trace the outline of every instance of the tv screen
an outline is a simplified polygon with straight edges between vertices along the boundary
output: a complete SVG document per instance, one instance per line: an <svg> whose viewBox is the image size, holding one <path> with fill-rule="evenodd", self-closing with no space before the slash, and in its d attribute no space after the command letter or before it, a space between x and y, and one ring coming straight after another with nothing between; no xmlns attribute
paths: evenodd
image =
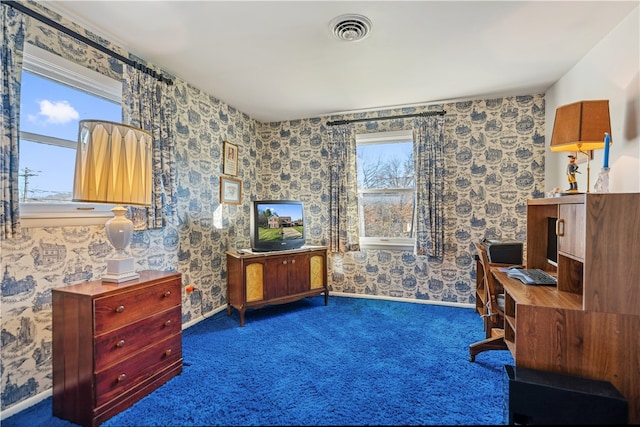
<svg viewBox="0 0 640 427"><path fill-rule="evenodd" d="M288 200L261 200L252 202L250 223L251 229L251 249L256 252L297 249L304 245L306 239L304 217L304 207L302 201Z"/></svg>

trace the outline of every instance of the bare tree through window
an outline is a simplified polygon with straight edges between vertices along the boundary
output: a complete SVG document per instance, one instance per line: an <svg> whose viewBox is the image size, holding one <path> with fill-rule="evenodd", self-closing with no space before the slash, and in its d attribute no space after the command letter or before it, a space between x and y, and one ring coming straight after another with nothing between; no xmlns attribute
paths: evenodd
<svg viewBox="0 0 640 427"><path fill-rule="evenodd" d="M413 142L400 142L368 144L357 145L357 151L360 217L361 221L361 237L382 239L413 238L414 186L415 188L413 153Z"/></svg>

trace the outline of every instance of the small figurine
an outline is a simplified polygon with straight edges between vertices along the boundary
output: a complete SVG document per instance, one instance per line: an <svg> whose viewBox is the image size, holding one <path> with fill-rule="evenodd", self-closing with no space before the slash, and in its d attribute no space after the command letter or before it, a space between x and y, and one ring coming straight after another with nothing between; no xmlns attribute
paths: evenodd
<svg viewBox="0 0 640 427"><path fill-rule="evenodd" d="M578 190L577 181L575 175L578 171L579 166L575 163L577 158L573 155L568 155L569 161L567 168L567 175L570 187L567 191L572 192L577 192Z"/></svg>

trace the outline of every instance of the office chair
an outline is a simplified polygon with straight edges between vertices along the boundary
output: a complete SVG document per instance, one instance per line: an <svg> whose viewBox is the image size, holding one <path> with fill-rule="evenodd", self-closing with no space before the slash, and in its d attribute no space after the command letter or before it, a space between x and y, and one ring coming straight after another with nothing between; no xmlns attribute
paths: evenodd
<svg viewBox="0 0 640 427"><path fill-rule="evenodd" d="M471 362L475 361L475 356L482 352L492 350L506 350L507 348L504 338L504 304L505 306L504 294L495 280L490 270L491 267L502 266L507 266L507 264L490 264L486 250L482 244L475 244L478 251L479 259L478 269L483 271L477 271L477 275L482 275L482 282L483 292L478 292L476 297L482 299L483 308L481 313L484 323L485 335L485 339L469 345L469 359Z"/></svg>

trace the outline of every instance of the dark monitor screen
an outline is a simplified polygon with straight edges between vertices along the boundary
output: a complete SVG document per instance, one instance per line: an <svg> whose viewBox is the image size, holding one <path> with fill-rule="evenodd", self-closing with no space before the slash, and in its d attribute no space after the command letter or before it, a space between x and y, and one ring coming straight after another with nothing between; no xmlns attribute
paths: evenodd
<svg viewBox="0 0 640 427"><path fill-rule="evenodd" d="M556 226L557 218L550 217L548 220L547 246L546 251L546 257L548 262L553 265L557 267L557 256L558 248L557 243Z"/></svg>

